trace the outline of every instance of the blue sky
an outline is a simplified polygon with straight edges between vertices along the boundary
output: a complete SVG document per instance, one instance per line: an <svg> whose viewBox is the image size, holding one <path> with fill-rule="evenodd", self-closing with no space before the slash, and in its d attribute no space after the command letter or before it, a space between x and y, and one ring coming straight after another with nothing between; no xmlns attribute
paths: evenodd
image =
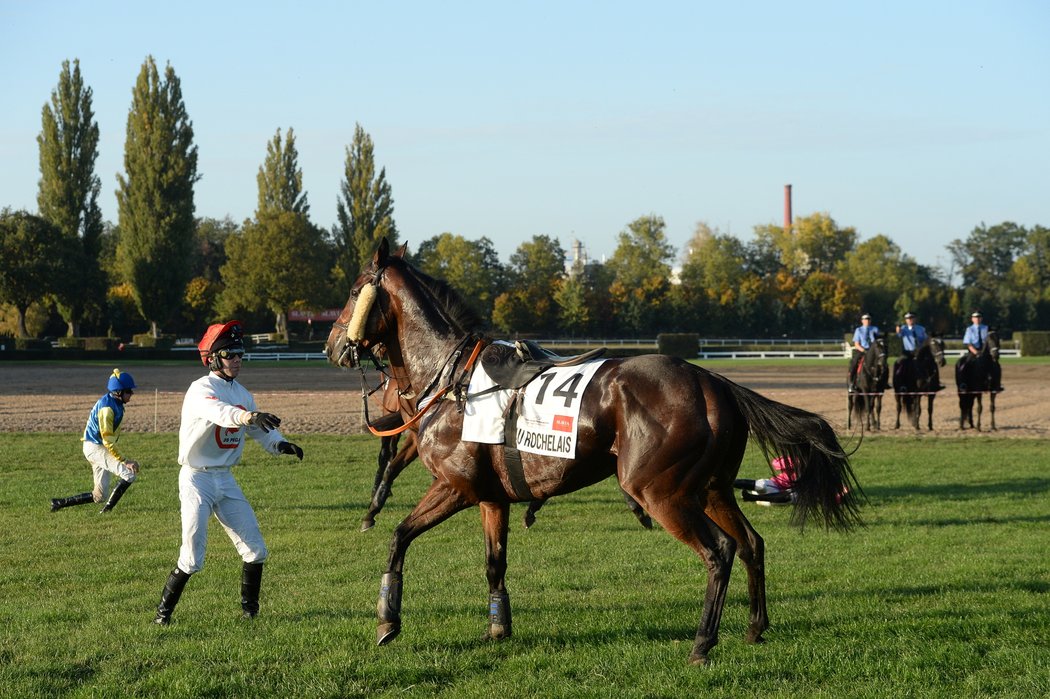
<svg viewBox="0 0 1050 699"><path fill-rule="evenodd" d="M401 239L413 244L447 231L472 239L488 236L505 262L520 243L540 233L556 237L566 249L579 238L594 260L613 253L618 233L640 215L662 215L669 240L680 253L700 222L750 241L754 226L783 223L784 184L792 184L795 216L827 211L840 226L854 226L863 240L883 233L923 264L948 266L947 244L983 223L1050 224L1050 4L1041 0L980 2L519 2L237 2L125 3L0 0L0 205L35 211L42 107L57 84L62 60L78 58L102 134L96 170L102 181L102 214L117 222L116 187L133 84L147 54L178 74L200 152L197 215L244 220L256 209L257 172L276 129L294 128L313 221L328 229L334 222L346 151L358 122L374 140L377 164L387 170Z"/></svg>

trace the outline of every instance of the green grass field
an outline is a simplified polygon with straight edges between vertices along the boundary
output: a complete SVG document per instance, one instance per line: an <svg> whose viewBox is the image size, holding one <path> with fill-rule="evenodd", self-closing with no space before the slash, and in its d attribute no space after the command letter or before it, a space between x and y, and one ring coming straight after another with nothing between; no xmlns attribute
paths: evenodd
<svg viewBox="0 0 1050 699"><path fill-rule="evenodd" d="M415 541L406 558L403 634L388 647L375 646L375 605L392 531L430 481L423 469L413 465L396 485L391 501L372 532L357 532L374 469L376 441L368 437L300 436L306 461L270 457L250 443L236 476L257 511L271 554L263 580L262 615L252 624L239 620L239 558L213 519L206 569L192 578L168 629L150 624L167 573L176 562L179 536L175 434L127 434L120 444L144 464L144 473L111 515L99 516L95 505L48 513L48 499L90 489L90 473L76 435L5 434L1 437L4 483L0 497L0 694L6 697L102 696L199 697L372 697L379 696L530 697L1033 697L1050 695L1050 482L1047 440L866 438L853 462L868 499L865 529L846 535L790 528L787 508L743 507L766 541L771 626L764 646L743 643L748 609L743 568L735 566L718 644L705 668L687 666L706 578L699 559L664 532L640 529L611 481L549 502L530 531L520 528L524 506L513 507L508 580L514 612L514 638L498 643L482 642L487 602L482 534L476 511L463 512ZM741 475L761 477L767 469L750 450Z"/></svg>

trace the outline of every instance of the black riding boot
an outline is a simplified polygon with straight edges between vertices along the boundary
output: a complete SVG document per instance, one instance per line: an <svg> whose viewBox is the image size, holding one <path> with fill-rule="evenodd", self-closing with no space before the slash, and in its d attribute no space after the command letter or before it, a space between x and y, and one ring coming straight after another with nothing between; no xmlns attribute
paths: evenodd
<svg viewBox="0 0 1050 699"><path fill-rule="evenodd" d="M260 608L259 599L263 566L263 562L253 563L244 562L242 569L241 593L242 617L250 620L256 617Z"/></svg>
<svg viewBox="0 0 1050 699"><path fill-rule="evenodd" d="M87 492L65 498L61 498L51 499L50 504L50 508L52 512L68 507L87 504L93 501L93 496L91 492Z"/></svg>
<svg viewBox="0 0 1050 699"><path fill-rule="evenodd" d="M106 513L112 510L121 498L126 490L131 486L132 482L130 481L121 479L119 483L114 487L104 507L100 510L100 514Z"/></svg>
<svg viewBox="0 0 1050 699"><path fill-rule="evenodd" d="M173 611L179 600L186 584L191 575L176 567L171 571L165 585L154 623L161 625L168 625Z"/></svg>

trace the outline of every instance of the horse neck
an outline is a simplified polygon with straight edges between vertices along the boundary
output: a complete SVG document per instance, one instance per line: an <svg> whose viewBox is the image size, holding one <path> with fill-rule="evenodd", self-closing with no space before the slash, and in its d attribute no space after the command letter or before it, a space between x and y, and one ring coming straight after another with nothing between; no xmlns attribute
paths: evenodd
<svg viewBox="0 0 1050 699"><path fill-rule="evenodd" d="M407 382L412 386L414 394L424 390L448 369L448 363L469 337L469 333L449 322L441 314L434 311L432 302L418 289L391 296L398 301L392 306L396 319L395 338L389 342L391 357L390 362L400 383Z"/></svg>

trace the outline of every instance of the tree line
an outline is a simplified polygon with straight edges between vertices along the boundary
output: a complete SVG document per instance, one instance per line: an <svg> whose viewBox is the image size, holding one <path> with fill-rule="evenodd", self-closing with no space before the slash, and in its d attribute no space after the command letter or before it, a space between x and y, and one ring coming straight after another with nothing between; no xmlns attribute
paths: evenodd
<svg viewBox="0 0 1050 699"><path fill-rule="evenodd" d="M102 183L94 171L99 131L78 61L64 62L50 100L44 104L39 137L40 175L36 212L1 210L0 224L0 330L26 338L43 334L125 337L142 332L196 337L208 323L237 316L256 329L289 336L288 311L342 307L351 283L383 237L398 243L392 189L384 168L376 168L373 139L357 124L346 154L334 225L327 231L312 222L292 128L278 129L266 146L257 175L258 201L253 217L242 221L195 217L194 188L199 178L193 128L174 69L168 64L162 73L149 55L137 76L126 126L124 171L117 176L118 223L103 221L98 203ZM420 241L408 255L422 269L451 283L497 331L510 335L651 336L661 332L699 332L710 337L833 336L852 329L863 311L887 329L911 309L932 333L961 334L971 309L981 308L989 321L1005 330L1050 328L1050 228L981 224L948 246L949 269L922 266L884 234L862 241L857 231L822 212L796 218L789 227L762 224L747 242L700 222L682 252L668 243L663 218L651 212L625 224L611 258L599 263L574 254L571 263L558 238L541 233L520 244L505 264L487 236L472 241L448 231Z"/></svg>

